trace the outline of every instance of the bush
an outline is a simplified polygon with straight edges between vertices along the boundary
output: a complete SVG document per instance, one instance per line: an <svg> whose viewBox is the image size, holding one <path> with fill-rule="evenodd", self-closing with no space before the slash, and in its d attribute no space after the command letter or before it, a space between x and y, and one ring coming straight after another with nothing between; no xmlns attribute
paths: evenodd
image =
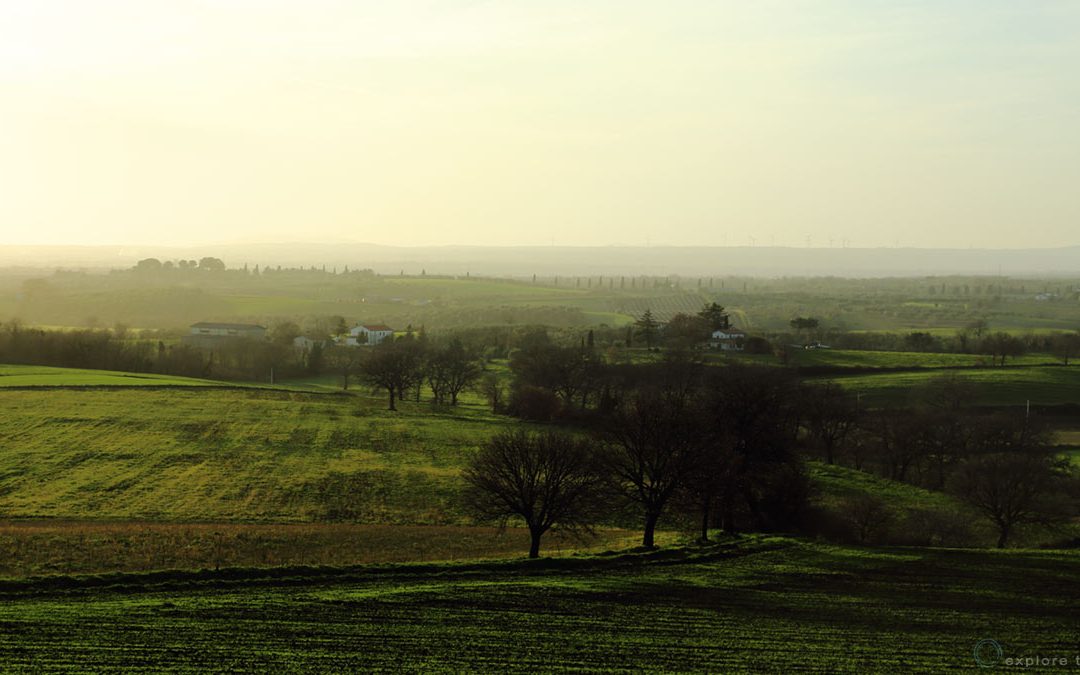
<svg viewBox="0 0 1080 675"><path fill-rule="evenodd" d="M560 405L558 398L552 391L544 388L527 385L523 385L516 388L512 393L509 406L511 414L523 419L544 422L551 421L559 411Z"/></svg>
<svg viewBox="0 0 1080 675"><path fill-rule="evenodd" d="M750 354L762 354L767 355L773 353L773 348L770 342L764 338L759 336L753 336L746 339L744 343L744 352Z"/></svg>

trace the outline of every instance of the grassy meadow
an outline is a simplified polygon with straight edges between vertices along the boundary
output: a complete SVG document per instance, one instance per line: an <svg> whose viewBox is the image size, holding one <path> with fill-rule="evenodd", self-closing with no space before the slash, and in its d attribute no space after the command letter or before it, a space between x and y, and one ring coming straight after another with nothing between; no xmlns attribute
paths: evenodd
<svg viewBox="0 0 1080 675"><path fill-rule="evenodd" d="M859 395L863 404L868 406L903 405L911 403L912 391L947 372L956 374L972 382L976 388L974 404L1023 407L1029 401L1034 405L1056 405L1080 402L1080 367L1035 366L1011 368L974 368L955 371L928 370L831 376L825 378L836 382L848 390Z"/></svg>
<svg viewBox="0 0 1080 675"><path fill-rule="evenodd" d="M536 561L360 567L331 570L286 567L273 572L246 571L77 578L0 584L0 662L13 669L173 670L456 671L524 672L574 670L757 672L933 672L976 667L972 650L979 639L997 640L1005 658L1076 655L1075 607L1080 598L1080 557L1074 552L842 547L762 535L646 554L591 555Z"/></svg>
<svg viewBox="0 0 1080 675"><path fill-rule="evenodd" d="M205 387L242 386L210 380L167 375L53 367L44 366L0 365L0 388L51 387Z"/></svg>
<svg viewBox="0 0 1080 675"><path fill-rule="evenodd" d="M0 517L102 518L111 519L228 521L354 521L389 524L457 524L463 521L456 501L458 473L469 453L512 421L494 417L481 405L464 405L454 409L433 410L429 404L404 402L400 414L386 412L384 399L377 397L248 389L142 389L131 387L112 389L0 390L0 408L5 412L0 431Z"/></svg>

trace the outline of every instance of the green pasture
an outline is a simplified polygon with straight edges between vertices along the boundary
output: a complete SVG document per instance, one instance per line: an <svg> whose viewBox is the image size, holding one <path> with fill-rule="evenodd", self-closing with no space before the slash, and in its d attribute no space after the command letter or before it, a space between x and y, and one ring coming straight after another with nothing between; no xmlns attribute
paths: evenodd
<svg viewBox="0 0 1080 675"><path fill-rule="evenodd" d="M462 520L457 501L457 473L474 448L516 421L491 415L484 406L471 404L436 410L426 403L401 402L399 413L388 412L383 397L306 393L271 390L194 388L0 390L4 421L0 429L0 514L12 517L114 518L162 520L275 521L341 521L377 523L454 524Z"/></svg>
<svg viewBox="0 0 1080 675"><path fill-rule="evenodd" d="M129 387L152 386L188 387L229 386L242 386L218 381L157 374L81 369L59 368L42 366L0 365L0 388L21 387L83 387L120 386Z"/></svg>
<svg viewBox="0 0 1080 675"><path fill-rule="evenodd" d="M798 366L852 367L867 368L961 368L988 367L992 365L990 355L947 353L906 352L828 349L805 349L791 348L789 352L789 363ZM1034 353L1007 359L1007 365L1035 365L1058 364L1058 360L1050 355Z"/></svg>
<svg viewBox="0 0 1080 675"><path fill-rule="evenodd" d="M374 671L535 672L574 671L821 672L937 672L978 668L973 652L980 639L996 640L1004 660L1056 655L1076 658L1076 606L1080 599L1080 557L1074 552L842 547L775 537L747 537L705 547L675 548L649 554L595 555L530 563L506 562L259 571L93 578L0 585L0 661L11 670L176 671L205 670L370 672Z"/></svg>
<svg viewBox="0 0 1080 675"><path fill-rule="evenodd" d="M1029 400L1032 404L1053 405L1069 403L1080 403L1080 367L1064 367L1042 366L1013 368L975 368L959 371L950 371L972 382L976 388L976 396L972 403L983 405L1024 406ZM851 392L858 394L865 405L904 405L912 403L912 391L943 375L941 371L928 370L916 372L894 372L827 377Z"/></svg>

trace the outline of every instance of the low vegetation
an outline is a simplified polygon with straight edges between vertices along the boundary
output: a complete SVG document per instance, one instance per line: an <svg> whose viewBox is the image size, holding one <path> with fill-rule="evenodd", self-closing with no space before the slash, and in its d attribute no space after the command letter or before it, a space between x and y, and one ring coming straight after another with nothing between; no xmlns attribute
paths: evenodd
<svg viewBox="0 0 1080 675"><path fill-rule="evenodd" d="M335 570L308 568L58 579L35 583L0 583L1 662L11 669L175 670L232 668L267 671L475 670L498 671L608 670L933 672L976 667L972 651L979 640L990 637L1002 646L1002 658L1075 657L1075 606L1080 600L1080 559L1072 552L842 547L773 537L753 537L653 553L587 556L522 563L391 566Z"/></svg>

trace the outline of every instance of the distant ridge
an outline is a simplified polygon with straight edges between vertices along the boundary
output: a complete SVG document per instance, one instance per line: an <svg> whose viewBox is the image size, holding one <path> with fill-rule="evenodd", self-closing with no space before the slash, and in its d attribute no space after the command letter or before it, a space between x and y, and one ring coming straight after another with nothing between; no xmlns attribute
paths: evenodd
<svg viewBox="0 0 1080 675"><path fill-rule="evenodd" d="M0 267L128 268L141 258L196 259L207 256L221 257L230 267L265 265L369 268L381 273L434 274L519 276L608 274L612 275L757 276L836 276L857 278L962 274L973 275L1080 276L1080 246L1031 249L812 248L776 247L690 247L686 246L522 247L447 246L400 247L359 243L266 243L244 245L236 244L193 247L143 246L0 246Z"/></svg>

